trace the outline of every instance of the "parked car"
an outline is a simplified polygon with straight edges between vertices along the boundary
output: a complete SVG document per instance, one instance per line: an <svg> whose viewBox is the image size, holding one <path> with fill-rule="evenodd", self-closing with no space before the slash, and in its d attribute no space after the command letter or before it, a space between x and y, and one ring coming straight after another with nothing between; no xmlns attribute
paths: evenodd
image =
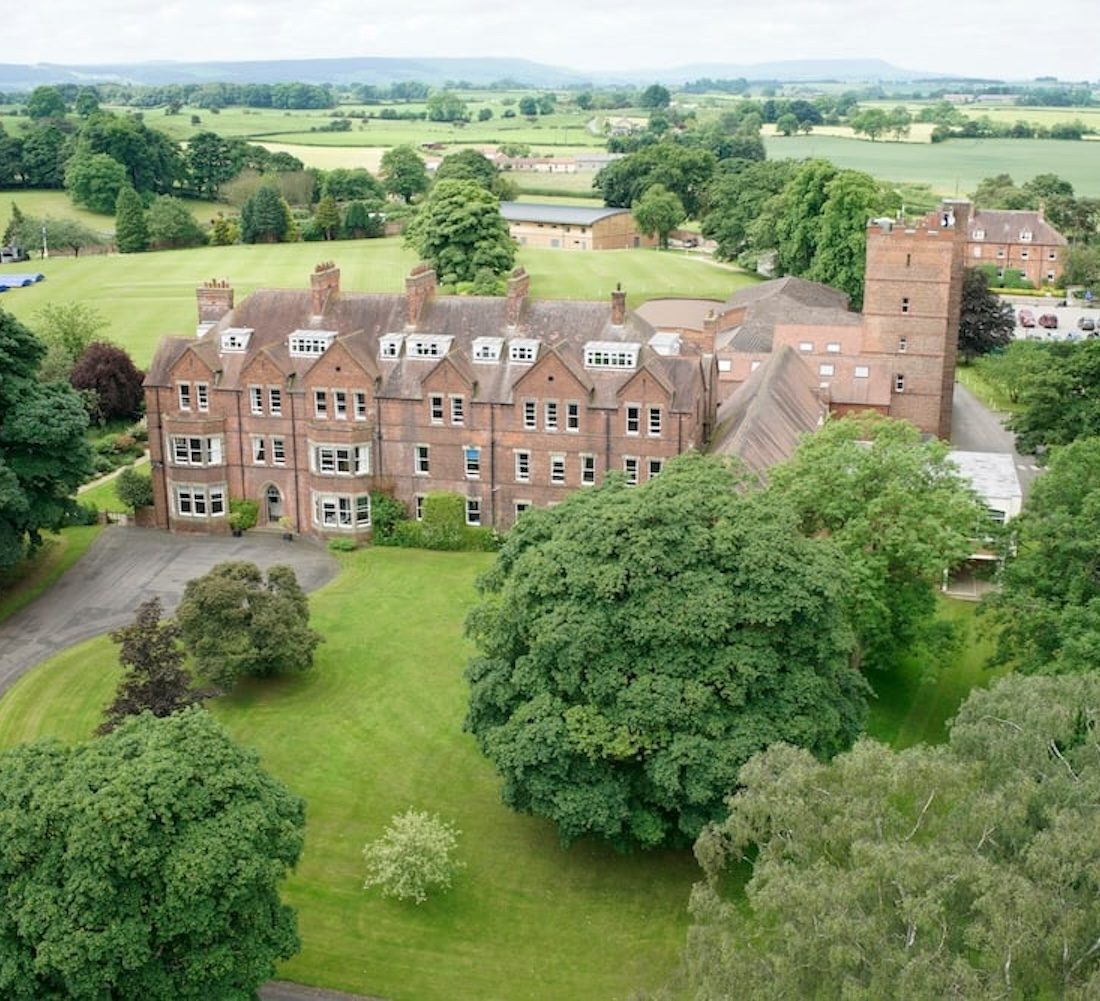
<svg viewBox="0 0 1100 1001"><path fill-rule="evenodd" d="M1058 329L1058 319L1056 314L1048 313L1044 313L1038 317L1038 324L1047 329Z"/></svg>
<svg viewBox="0 0 1100 1001"><path fill-rule="evenodd" d="M1095 331L1096 327L1094 319L1090 317L1082 316L1077 320L1077 326L1080 330L1087 331Z"/></svg>
<svg viewBox="0 0 1100 1001"><path fill-rule="evenodd" d="M1035 326L1035 318L1033 312L1028 309L1020 309L1018 315L1018 320L1021 327L1030 328Z"/></svg>

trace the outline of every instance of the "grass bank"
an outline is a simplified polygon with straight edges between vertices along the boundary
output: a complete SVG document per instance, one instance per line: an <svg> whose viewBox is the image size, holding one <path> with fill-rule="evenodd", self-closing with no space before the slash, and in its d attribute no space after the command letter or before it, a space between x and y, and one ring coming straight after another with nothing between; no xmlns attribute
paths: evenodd
<svg viewBox="0 0 1100 1001"><path fill-rule="evenodd" d="M88 549L100 531L100 526L76 526L65 529L58 533L45 535L43 545L33 554L20 563L8 573L0 575L0 622L11 616L36 598L59 579Z"/></svg>

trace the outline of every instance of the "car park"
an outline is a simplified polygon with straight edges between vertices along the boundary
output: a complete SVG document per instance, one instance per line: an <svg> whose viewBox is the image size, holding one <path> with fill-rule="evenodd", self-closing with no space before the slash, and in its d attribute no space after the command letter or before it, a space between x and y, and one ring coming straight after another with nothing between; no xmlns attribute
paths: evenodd
<svg viewBox="0 0 1100 1001"><path fill-rule="evenodd" d="M1020 326L1027 328L1034 327L1035 325L1035 320L1033 312L1028 309L1019 309L1018 318Z"/></svg>
<svg viewBox="0 0 1100 1001"><path fill-rule="evenodd" d="M1038 321L1039 325L1047 329L1058 329L1058 318L1056 314L1050 313L1044 313L1039 316Z"/></svg>
<svg viewBox="0 0 1100 1001"><path fill-rule="evenodd" d="M1095 331L1096 327L1094 319L1086 316L1083 316L1078 319L1077 324L1078 329L1085 331Z"/></svg>

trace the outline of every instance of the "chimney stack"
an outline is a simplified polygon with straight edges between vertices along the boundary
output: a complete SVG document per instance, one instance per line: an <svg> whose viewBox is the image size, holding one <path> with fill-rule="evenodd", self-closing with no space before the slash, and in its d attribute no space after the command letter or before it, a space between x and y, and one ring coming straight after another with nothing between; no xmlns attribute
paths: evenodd
<svg viewBox="0 0 1100 1001"><path fill-rule="evenodd" d="M416 327L426 303L434 296L436 288L436 273L431 264L424 262L414 267L405 280L406 290L406 325L411 328Z"/></svg>
<svg viewBox="0 0 1100 1001"><path fill-rule="evenodd" d="M311 298L311 311L313 316L322 316L329 300L339 294L340 282L340 271L332 261L318 263L310 276Z"/></svg>
<svg viewBox="0 0 1100 1001"><path fill-rule="evenodd" d="M714 353L719 320L717 311L712 308L708 312L703 321L703 350L708 353Z"/></svg>
<svg viewBox="0 0 1100 1001"><path fill-rule="evenodd" d="M507 281L507 300L506 317L508 326L513 327L517 326L524 299L529 291L530 277L523 267L516 267Z"/></svg>
<svg viewBox="0 0 1100 1001"><path fill-rule="evenodd" d="M617 283L616 289L611 294L611 324L617 326L622 326L625 320L626 304L626 294L621 288L621 283Z"/></svg>
<svg viewBox="0 0 1100 1001"><path fill-rule="evenodd" d="M215 323L230 312L234 305L234 291L227 281L213 279L204 283L196 289L196 294L199 323Z"/></svg>

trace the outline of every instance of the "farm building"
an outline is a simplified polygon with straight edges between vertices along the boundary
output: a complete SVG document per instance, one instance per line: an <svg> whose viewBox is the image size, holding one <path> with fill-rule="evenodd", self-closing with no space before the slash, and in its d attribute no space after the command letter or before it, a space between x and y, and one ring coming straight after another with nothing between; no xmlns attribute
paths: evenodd
<svg viewBox="0 0 1100 1001"><path fill-rule="evenodd" d="M509 225L511 235L521 246L582 251L623 249L656 246L656 238L639 233L629 209L601 207L597 208L537 203L501 202L501 213Z"/></svg>

